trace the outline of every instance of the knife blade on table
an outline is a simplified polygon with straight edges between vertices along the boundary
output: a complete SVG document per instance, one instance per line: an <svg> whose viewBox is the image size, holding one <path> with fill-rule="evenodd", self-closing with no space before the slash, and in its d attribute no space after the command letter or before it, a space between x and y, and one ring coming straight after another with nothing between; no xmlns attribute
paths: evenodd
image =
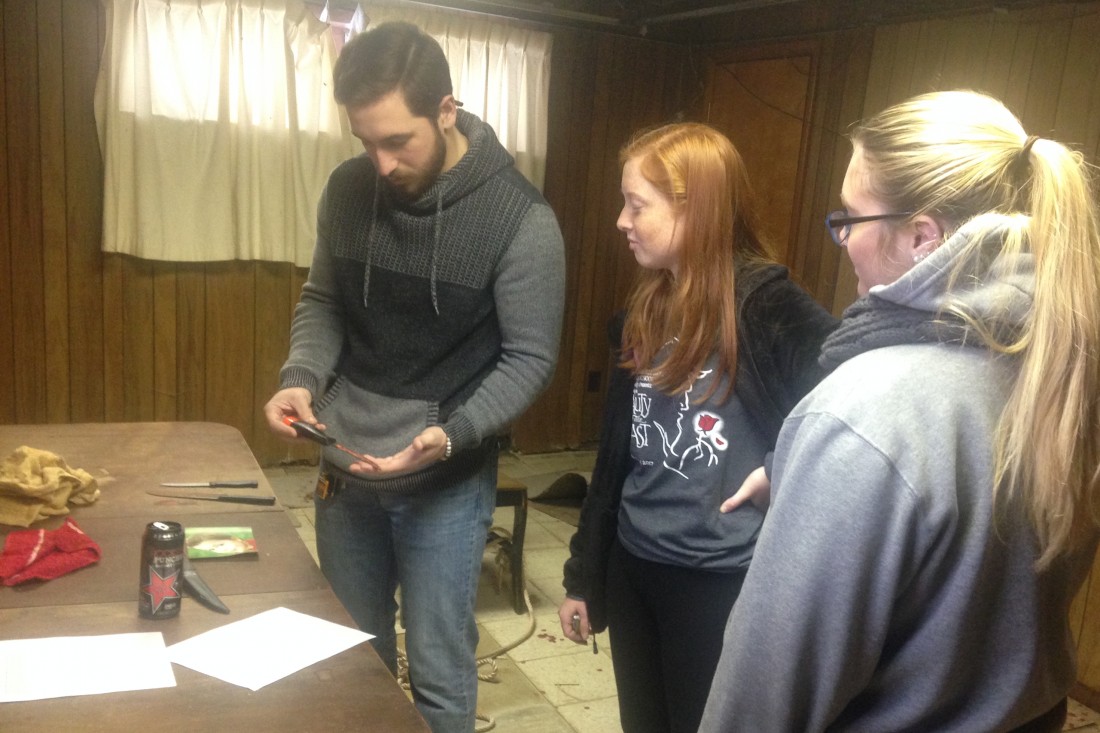
<svg viewBox="0 0 1100 733"><path fill-rule="evenodd" d="M258 481L254 480L243 480L227 481L215 480L213 481L187 482L162 482L159 486L178 488L258 488Z"/></svg>
<svg viewBox="0 0 1100 733"><path fill-rule="evenodd" d="M149 490L145 492L150 495L171 498L204 500L273 506L276 500L274 496L251 496L224 494L199 494L194 492L166 490Z"/></svg>
<svg viewBox="0 0 1100 733"><path fill-rule="evenodd" d="M210 588L194 568L185 551L183 563L183 578L185 588L200 602L218 612L227 614L231 611Z"/></svg>

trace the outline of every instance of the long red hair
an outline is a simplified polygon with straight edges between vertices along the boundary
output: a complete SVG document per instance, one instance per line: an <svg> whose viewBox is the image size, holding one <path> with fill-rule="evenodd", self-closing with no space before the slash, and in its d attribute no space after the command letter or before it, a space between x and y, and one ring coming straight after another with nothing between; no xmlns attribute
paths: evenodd
<svg viewBox="0 0 1100 733"><path fill-rule="evenodd" d="M758 233L751 190L742 158L728 138L710 126L698 123L675 123L641 133L621 149L620 163L636 160L643 176L672 203L684 235L675 279L668 270L641 270L628 300L623 336L623 367L652 375L655 387L671 395L689 388L712 354L717 353L719 372L729 377L725 400L732 389L737 366L737 330L735 258L768 261L767 251ZM671 340L669 351L658 367L655 363L658 353ZM701 399L709 398L720 381L716 378Z"/></svg>

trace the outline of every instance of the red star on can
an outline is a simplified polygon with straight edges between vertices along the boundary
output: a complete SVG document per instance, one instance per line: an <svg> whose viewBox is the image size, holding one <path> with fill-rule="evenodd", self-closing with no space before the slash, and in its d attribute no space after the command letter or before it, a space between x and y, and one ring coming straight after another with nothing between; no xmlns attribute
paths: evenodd
<svg viewBox="0 0 1100 733"><path fill-rule="evenodd" d="M149 566L149 582L141 588L150 598L153 615L157 613L166 599L173 599L180 598L178 587L179 571L175 570L166 576L161 576L155 567Z"/></svg>

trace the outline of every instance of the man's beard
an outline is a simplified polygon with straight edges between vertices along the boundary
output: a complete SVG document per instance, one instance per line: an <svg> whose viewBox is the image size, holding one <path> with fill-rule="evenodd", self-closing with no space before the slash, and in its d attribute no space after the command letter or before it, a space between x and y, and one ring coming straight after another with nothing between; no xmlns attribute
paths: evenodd
<svg viewBox="0 0 1100 733"><path fill-rule="evenodd" d="M442 172L446 154L446 142L441 132L435 127L434 149L424 169L418 172L412 177L401 180L385 179L391 191L399 198L407 202L417 201L434 183Z"/></svg>

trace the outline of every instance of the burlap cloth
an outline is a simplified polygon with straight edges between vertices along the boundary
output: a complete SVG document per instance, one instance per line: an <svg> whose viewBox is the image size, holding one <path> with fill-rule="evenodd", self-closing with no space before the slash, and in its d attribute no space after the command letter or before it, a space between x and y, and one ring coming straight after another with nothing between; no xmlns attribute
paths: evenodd
<svg viewBox="0 0 1100 733"><path fill-rule="evenodd" d="M51 452L22 445L9 455L0 466L0 523L24 527L42 519L70 513L67 504L87 505L95 502L99 496L99 487L94 477L85 470L71 468L63 458Z"/></svg>

